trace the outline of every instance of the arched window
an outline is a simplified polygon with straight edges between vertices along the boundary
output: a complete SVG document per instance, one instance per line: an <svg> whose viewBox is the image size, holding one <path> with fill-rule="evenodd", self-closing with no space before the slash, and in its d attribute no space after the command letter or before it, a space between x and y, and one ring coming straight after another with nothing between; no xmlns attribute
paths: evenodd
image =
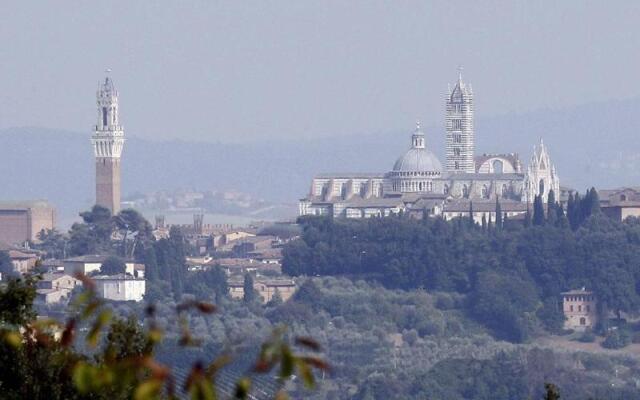
<svg viewBox="0 0 640 400"><path fill-rule="evenodd" d="M502 197L507 197L508 195L508 188L506 184L503 184L502 187L501 194L502 192Z"/></svg>
<svg viewBox="0 0 640 400"><path fill-rule="evenodd" d="M443 190L445 195L448 195L449 193L449 188L448 184L445 184L444 186L444 190Z"/></svg>
<svg viewBox="0 0 640 400"><path fill-rule="evenodd" d="M494 160L492 164L493 168L493 173L500 174L502 174L504 169L503 162L500 160Z"/></svg>
<svg viewBox="0 0 640 400"><path fill-rule="evenodd" d="M620 194L620 201L626 201L627 199L626 195L622 194L621 196Z"/></svg>
<svg viewBox="0 0 640 400"><path fill-rule="evenodd" d="M457 170L460 168L459 163L458 161L455 161L454 165L454 169Z"/></svg>
<svg viewBox="0 0 640 400"><path fill-rule="evenodd" d="M108 108L104 107L102 109L102 114L103 126L107 126L108 124L108 114L107 109Z"/></svg>
<svg viewBox="0 0 640 400"><path fill-rule="evenodd" d="M419 190L422 191L423 191L424 187L423 184L424 186L423 182L420 182L419 185Z"/></svg>
<svg viewBox="0 0 640 400"><path fill-rule="evenodd" d="M464 198L468 198L469 196L469 190L466 184L464 186L463 184L462 193Z"/></svg>
<svg viewBox="0 0 640 400"><path fill-rule="evenodd" d="M586 325L586 318L582 317L580 319L580 325Z"/></svg>
<svg viewBox="0 0 640 400"><path fill-rule="evenodd" d="M545 190L545 186L544 179L541 179L539 182L539 193L537 193L541 196L543 195Z"/></svg>
<svg viewBox="0 0 640 400"><path fill-rule="evenodd" d="M454 155L456 156L460 156L461 153L460 148L455 148L453 149L454 151Z"/></svg>

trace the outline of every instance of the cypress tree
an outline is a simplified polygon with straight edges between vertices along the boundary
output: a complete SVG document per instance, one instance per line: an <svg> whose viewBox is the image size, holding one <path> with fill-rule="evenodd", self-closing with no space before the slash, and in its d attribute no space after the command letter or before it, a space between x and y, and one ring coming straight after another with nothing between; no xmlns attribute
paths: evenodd
<svg viewBox="0 0 640 400"><path fill-rule="evenodd" d="M496 207L495 211L496 215L496 221L495 225L497 229L501 229L503 226L502 214L501 207L500 203L498 198L496 198Z"/></svg>
<svg viewBox="0 0 640 400"><path fill-rule="evenodd" d="M582 210L582 201L580 197L579 193L576 192L574 198L574 207L572 220L573 220L572 224L572 229L577 229L581 223L583 219Z"/></svg>
<svg viewBox="0 0 640 400"><path fill-rule="evenodd" d="M548 195L547 202L547 222L553 225L555 225L557 220L557 210L556 212L557 204L555 198L555 194L553 190L550 190Z"/></svg>
<svg viewBox="0 0 640 400"><path fill-rule="evenodd" d="M537 195L534 200L533 220L533 224L539 226L544 224L545 220L544 209L541 196Z"/></svg>
<svg viewBox="0 0 640 400"><path fill-rule="evenodd" d="M481 222L482 230L485 231L487 230L487 220L485 214L483 214L482 217Z"/></svg>
<svg viewBox="0 0 640 400"><path fill-rule="evenodd" d="M530 226L531 226L531 217L529 207L527 204L527 209L523 223L524 223L524 227L526 228Z"/></svg>
<svg viewBox="0 0 640 400"><path fill-rule="evenodd" d="M250 273L246 273L244 277L243 288L244 293L243 296L243 301L246 303L253 303L256 297L256 293L254 289L254 281L252 276Z"/></svg>
<svg viewBox="0 0 640 400"><path fill-rule="evenodd" d="M556 211L556 226L564 229L570 226L570 224L564 211L562 204L557 204Z"/></svg>
<svg viewBox="0 0 640 400"><path fill-rule="evenodd" d="M474 218L473 203L474 202L470 201L469 206L469 224L470 226L474 226L475 225Z"/></svg>
<svg viewBox="0 0 640 400"><path fill-rule="evenodd" d="M599 213L600 211L600 205L599 196L596 189L592 187L589 192L590 198L589 211L589 215L593 215Z"/></svg>
<svg viewBox="0 0 640 400"><path fill-rule="evenodd" d="M575 224L575 204L573 192L570 192L567 205L567 212L566 214L569 221L570 226L573 228Z"/></svg>

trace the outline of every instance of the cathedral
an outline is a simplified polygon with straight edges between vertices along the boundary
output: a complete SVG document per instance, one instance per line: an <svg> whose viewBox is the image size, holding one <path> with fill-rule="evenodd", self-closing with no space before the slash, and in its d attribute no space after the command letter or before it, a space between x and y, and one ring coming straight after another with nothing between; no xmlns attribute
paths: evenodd
<svg viewBox="0 0 640 400"><path fill-rule="evenodd" d="M428 148L425 136L418 122L412 134L409 149L395 161L391 170L383 174L323 174L313 177L310 194L299 202L299 215L327 215L335 217L360 218L406 213L421 215L440 215L447 219L467 215L471 209L476 220L495 220L496 203L500 203L500 207L505 216L512 217L525 214L536 196L540 195L545 201L552 190L558 199L561 195L559 181L547 149L542 140L534 149L530 163L525 169L516 153L475 155L474 103L472 86L464 82L460 73L454 86L449 88L446 98L446 151L444 167L436 155Z"/></svg>

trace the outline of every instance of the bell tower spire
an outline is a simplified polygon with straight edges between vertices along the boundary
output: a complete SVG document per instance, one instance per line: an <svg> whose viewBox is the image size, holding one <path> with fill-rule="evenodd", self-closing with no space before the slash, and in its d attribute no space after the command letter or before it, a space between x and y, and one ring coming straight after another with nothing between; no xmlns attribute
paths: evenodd
<svg viewBox="0 0 640 400"><path fill-rule="evenodd" d="M97 119L93 135L91 139L93 146L96 165L96 203L108 209L114 214L119 213L121 192L120 183L120 161L124 143L124 131L119 120L119 114L118 93L110 76L111 69L107 69L104 81L100 83L96 96L97 106Z"/></svg>
<svg viewBox="0 0 640 400"><path fill-rule="evenodd" d="M457 173L461 172L472 173L476 172L475 167L474 152L475 148L474 139L474 117L473 94L471 86L464 83L462 79L462 66L458 66L458 79L453 89L449 89L446 99L446 168L448 172Z"/></svg>

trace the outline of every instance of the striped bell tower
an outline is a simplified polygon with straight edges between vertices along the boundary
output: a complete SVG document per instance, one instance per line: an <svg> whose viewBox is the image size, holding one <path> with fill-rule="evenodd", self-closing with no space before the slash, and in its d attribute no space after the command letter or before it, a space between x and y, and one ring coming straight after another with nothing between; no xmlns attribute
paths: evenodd
<svg viewBox="0 0 640 400"><path fill-rule="evenodd" d="M107 75L104 80L99 86L97 93L97 121L91 141L93 145L96 167L96 204L104 207L110 210L113 215L117 214L120 210L121 190L120 163L124 142L124 132L119 120L118 92L108 74L111 70L107 70Z"/></svg>
<svg viewBox="0 0 640 400"><path fill-rule="evenodd" d="M459 68L458 80L452 90L450 86L446 98L446 168L449 173L458 173L462 172L471 173L476 173L475 167L474 152L475 148L474 139L474 123L473 118L474 112L472 87L464 83L462 79L462 67Z"/></svg>

